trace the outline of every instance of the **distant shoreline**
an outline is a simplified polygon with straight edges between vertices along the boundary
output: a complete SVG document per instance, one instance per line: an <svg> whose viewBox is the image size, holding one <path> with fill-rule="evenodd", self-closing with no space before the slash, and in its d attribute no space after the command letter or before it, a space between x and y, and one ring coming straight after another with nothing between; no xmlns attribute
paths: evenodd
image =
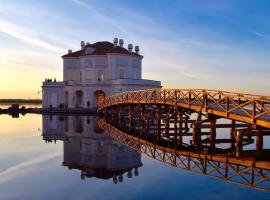
<svg viewBox="0 0 270 200"><path fill-rule="evenodd" d="M40 99L0 99L0 104L41 104L42 102L42 100Z"/></svg>

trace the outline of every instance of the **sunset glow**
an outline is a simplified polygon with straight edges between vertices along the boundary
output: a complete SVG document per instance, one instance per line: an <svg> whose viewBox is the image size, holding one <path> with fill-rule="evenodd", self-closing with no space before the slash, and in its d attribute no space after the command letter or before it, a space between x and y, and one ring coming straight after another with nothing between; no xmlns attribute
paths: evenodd
<svg viewBox="0 0 270 200"><path fill-rule="evenodd" d="M152 1L118 1L109 5L104 1L69 0L49 1L36 1L32 0L26 1L16 0L12 1L0 0L0 7L0 94L0 98L42 98L38 93L41 89L42 81L46 78L55 78L62 80L62 57L69 49L78 50L80 40L92 42L99 41L110 41L115 36L127 39L126 43L136 41L140 46L144 61L143 77L147 79L161 80L164 87L175 88L204 88L229 90L269 95L268 80L270 57L270 30L268 25L270 16L268 10L270 1L261 1L255 5L250 1L209 1L205 3L201 1L185 1L161 2L157 5Z"/></svg>

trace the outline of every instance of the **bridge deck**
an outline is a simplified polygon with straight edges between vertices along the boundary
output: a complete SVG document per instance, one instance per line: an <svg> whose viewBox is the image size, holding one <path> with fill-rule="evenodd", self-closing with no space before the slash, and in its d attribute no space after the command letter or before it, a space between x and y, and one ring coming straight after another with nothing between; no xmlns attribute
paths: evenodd
<svg viewBox="0 0 270 200"><path fill-rule="evenodd" d="M192 110L198 112L202 112L213 115L247 123L267 128L270 128L270 97L264 96L253 95L211 90L195 89L154 89L150 90L134 91L116 94L105 99L99 106L99 111L112 106L126 104L152 104L169 105Z"/></svg>

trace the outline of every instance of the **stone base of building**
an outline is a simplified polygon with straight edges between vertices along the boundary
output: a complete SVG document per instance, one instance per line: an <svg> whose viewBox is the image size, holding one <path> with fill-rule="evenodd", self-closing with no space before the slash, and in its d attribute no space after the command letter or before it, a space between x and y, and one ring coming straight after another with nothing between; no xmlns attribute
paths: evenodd
<svg viewBox="0 0 270 200"><path fill-rule="evenodd" d="M43 82L42 91L43 89L42 107L44 110L51 111L55 110L59 112L65 110L69 112L72 111L80 112L91 111L91 112L96 111L98 103L103 101L107 97L114 94L129 91L142 90L146 89L161 88L161 84L160 81L156 81L140 79L117 79L115 80L111 80L103 81L98 83L69 81L65 82Z"/></svg>

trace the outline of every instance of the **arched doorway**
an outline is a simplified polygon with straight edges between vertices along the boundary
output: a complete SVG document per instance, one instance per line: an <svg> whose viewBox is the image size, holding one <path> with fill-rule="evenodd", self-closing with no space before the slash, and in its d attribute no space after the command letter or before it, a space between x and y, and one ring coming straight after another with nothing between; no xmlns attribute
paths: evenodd
<svg viewBox="0 0 270 200"><path fill-rule="evenodd" d="M80 90L79 90L75 92L75 107L77 108L81 108L83 103L83 92Z"/></svg>
<svg viewBox="0 0 270 200"><path fill-rule="evenodd" d="M74 129L76 133L82 133L84 130L83 121L81 117L76 116L74 119L74 123L75 123L74 125Z"/></svg>
<svg viewBox="0 0 270 200"><path fill-rule="evenodd" d="M94 95L95 100L96 104L96 108L98 104L104 101L104 100L106 96L104 91L100 90L99 90L95 92Z"/></svg>

